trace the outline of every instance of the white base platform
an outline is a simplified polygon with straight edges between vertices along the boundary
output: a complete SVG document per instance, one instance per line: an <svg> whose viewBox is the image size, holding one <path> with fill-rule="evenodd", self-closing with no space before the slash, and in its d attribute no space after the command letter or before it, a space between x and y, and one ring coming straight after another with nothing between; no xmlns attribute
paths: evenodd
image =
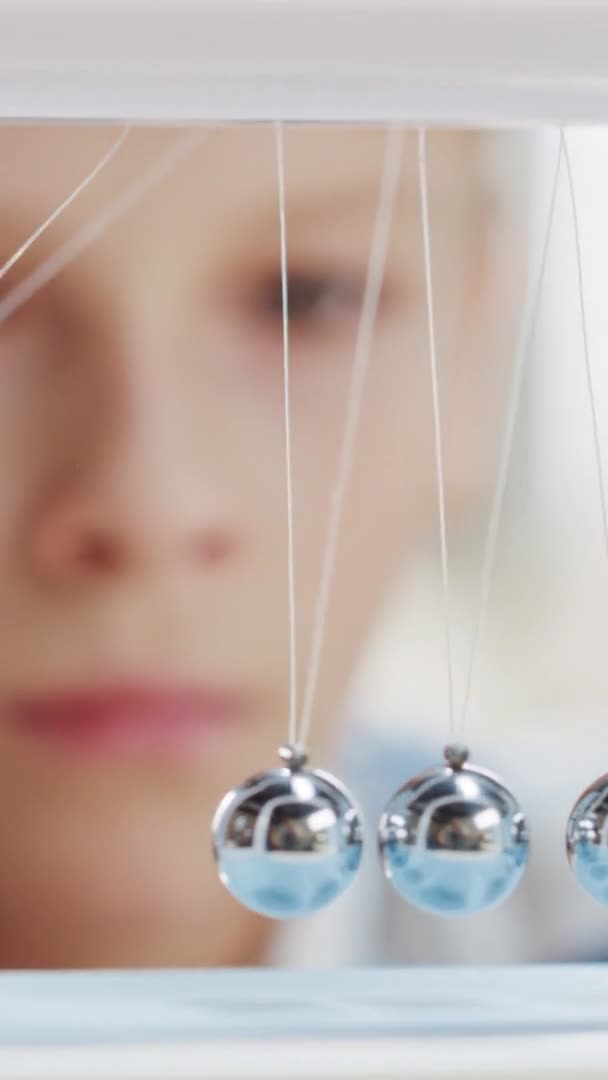
<svg viewBox="0 0 608 1080"><path fill-rule="evenodd" d="M196 1078L257 1078L289 1080L404 1080L545 1078L588 1080L608 1075L608 965L511 968L342 969L325 971L232 971L20 973L0 975L0 1077L15 1080L94 1080L192 1080Z"/></svg>

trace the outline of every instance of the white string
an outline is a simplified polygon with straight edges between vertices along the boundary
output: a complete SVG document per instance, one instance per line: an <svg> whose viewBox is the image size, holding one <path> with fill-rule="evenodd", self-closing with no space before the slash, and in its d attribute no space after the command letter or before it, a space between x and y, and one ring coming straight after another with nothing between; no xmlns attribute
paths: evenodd
<svg viewBox="0 0 608 1080"><path fill-rule="evenodd" d="M285 171L283 125L280 121L275 126L275 133L279 202L280 244L283 339L286 478L287 508L288 559L289 675L290 686L288 740L290 745L295 745L297 741L297 665L295 597L292 455L290 393L289 338L288 285L285 198Z"/></svg>
<svg viewBox="0 0 608 1080"><path fill-rule="evenodd" d="M591 367L583 281L579 218L569 151L563 127L560 131L560 138L566 164L568 183L571 201L576 253L579 298L581 315L584 359L588 394L592 424L592 429L600 500L606 548L608 554L608 516L605 483L599 429L596 398Z"/></svg>
<svg viewBox="0 0 608 1080"><path fill-rule="evenodd" d="M12 289L0 301L0 324L7 319L34 296L36 292L47 284L136 205L147 192L167 178L190 153L209 137L210 129L197 129L177 141L148 169L70 238Z"/></svg>
<svg viewBox="0 0 608 1080"><path fill-rule="evenodd" d="M480 596L477 619L474 630L466 679L460 731L464 732L469 706L475 665L488 611L492 578L497 548L498 535L512 452L525 368L534 336L547 264L556 205L563 150L562 141L560 137L549 208L538 274L534 285L528 296L525 314L522 320L507 408L503 439L485 543L485 551L480 586Z"/></svg>
<svg viewBox="0 0 608 1080"><path fill-rule="evenodd" d="M403 153L403 133L401 127L393 126L388 131L382 178L377 209L350 383L348 393L344 434L340 452L337 480L333 491L320 585L313 625L311 651L300 724L300 744L306 745L309 737L315 696L318 682L329 598L338 544L340 520L349 476L351 471L366 374L372 348L375 325L383 283L393 210L397 192Z"/></svg>
<svg viewBox="0 0 608 1080"><path fill-rule="evenodd" d="M438 380L432 269L430 245L430 231L428 201L428 185L426 155L426 132L421 127L418 131L418 154L422 228L430 363L435 449L435 457L443 589L444 625L448 702L448 709L450 732L454 733L454 702L453 669L450 612L450 600L445 509L445 492Z"/></svg>
<svg viewBox="0 0 608 1080"><path fill-rule="evenodd" d="M125 126L118 137L112 144L95 166L51 214L27 239L0 268L0 281L18 261L93 181L115 156L125 141L129 132L129 127Z"/></svg>

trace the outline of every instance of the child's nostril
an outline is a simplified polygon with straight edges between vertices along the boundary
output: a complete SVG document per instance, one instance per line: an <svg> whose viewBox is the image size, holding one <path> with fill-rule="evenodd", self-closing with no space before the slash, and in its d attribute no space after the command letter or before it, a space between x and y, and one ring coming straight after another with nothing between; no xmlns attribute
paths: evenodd
<svg viewBox="0 0 608 1080"><path fill-rule="evenodd" d="M84 569L91 569L103 572L109 572L117 570L123 560L119 546L111 537L101 534L90 535L83 539L78 546L77 555L77 563Z"/></svg>
<svg viewBox="0 0 608 1080"><path fill-rule="evenodd" d="M231 544L229 536L223 532L208 530L199 540L197 546L199 556L207 563L215 563L223 561L230 554L231 548Z"/></svg>

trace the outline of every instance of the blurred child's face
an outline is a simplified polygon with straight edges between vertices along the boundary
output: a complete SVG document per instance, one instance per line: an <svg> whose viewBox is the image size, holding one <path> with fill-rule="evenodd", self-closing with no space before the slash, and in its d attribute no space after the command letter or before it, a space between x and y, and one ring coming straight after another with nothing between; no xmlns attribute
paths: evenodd
<svg viewBox="0 0 608 1080"><path fill-rule="evenodd" d="M289 720L285 459L278 203L273 129L259 126L215 132L137 206L0 326L0 964L11 965L217 964L256 960L267 929L237 906L217 882L210 851L210 818L222 793L255 769L273 766ZM292 414L299 680L303 686L385 147L383 131L303 128L286 131ZM435 514L431 402L414 135L409 134L357 445L344 513L313 725L313 749L320 764L351 670L379 603ZM471 500L483 478L479 462L492 445L498 289L478 187L473 137L442 134L429 139L429 172L445 453L451 504ZM5 128L0 131L0 266L94 165L116 134L106 128ZM0 283L1 296L139 175L179 136L175 131L134 130L109 167Z"/></svg>

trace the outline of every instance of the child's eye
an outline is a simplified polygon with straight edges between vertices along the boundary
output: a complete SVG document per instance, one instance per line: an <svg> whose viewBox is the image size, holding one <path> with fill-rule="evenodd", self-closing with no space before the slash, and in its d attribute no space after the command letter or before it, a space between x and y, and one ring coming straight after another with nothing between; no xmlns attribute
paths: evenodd
<svg viewBox="0 0 608 1080"><path fill-rule="evenodd" d="M290 273L287 290L289 323L296 329L320 328L337 320L348 318L360 308L365 283L357 278L337 275L322 275ZM264 317L278 321L282 319L283 308L281 275L266 282L256 295L255 304L257 311Z"/></svg>

